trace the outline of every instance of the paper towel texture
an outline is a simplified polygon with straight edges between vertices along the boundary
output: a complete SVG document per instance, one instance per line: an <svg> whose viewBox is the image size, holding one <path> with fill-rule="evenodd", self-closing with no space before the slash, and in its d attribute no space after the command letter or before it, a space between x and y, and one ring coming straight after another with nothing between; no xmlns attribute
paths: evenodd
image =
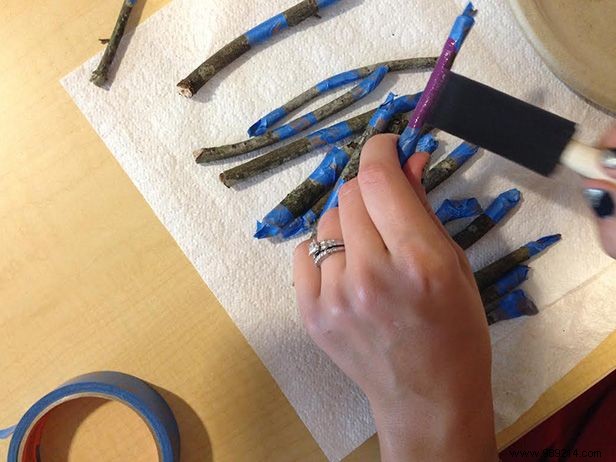
<svg viewBox="0 0 616 462"><path fill-rule="evenodd" d="M238 190L228 190L217 180L223 165L196 166L191 153L196 148L244 140L247 128L258 118L320 80L341 71L389 59L437 55L463 2L419 0L414 2L345 0L323 12L323 18L310 20L253 51L223 71L190 101L177 94L175 84L222 45L261 21L294 4L295 0L250 1L176 0L136 29L109 91L101 90L87 81L100 56L96 56L62 80L64 86L227 311L276 380L325 453L331 460L341 459L375 431L365 397L311 343L299 322L291 282L291 258L294 242L276 244L252 240L255 223L314 169L323 151L308 156ZM538 317L497 324L492 330L494 353L494 389L498 429L504 428L530 407L540 394L568 371L616 326L616 316L605 294L610 278L554 303L608 267L610 260L603 256L595 240L591 216L575 184L575 176L564 173L557 179L544 179L490 153L485 154L430 196L435 205L450 197L478 197L484 206L500 192L516 187L524 193L520 210L472 249L470 259L475 269L531 240L547 234L562 233L564 240L532 264L533 270L525 289L543 311ZM524 39L502 1L477 1L478 21L455 65L455 70L582 123L581 140L590 142L607 126L609 118L580 99L552 76ZM372 96L324 125L375 106L391 89L400 94L421 91L429 74L390 74ZM457 141L447 137L437 156L454 147Z"/></svg>

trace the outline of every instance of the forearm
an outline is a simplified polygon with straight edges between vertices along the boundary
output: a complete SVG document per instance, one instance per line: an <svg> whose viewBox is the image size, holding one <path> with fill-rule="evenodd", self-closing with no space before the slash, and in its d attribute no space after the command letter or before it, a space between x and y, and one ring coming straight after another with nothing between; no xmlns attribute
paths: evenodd
<svg viewBox="0 0 616 462"><path fill-rule="evenodd" d="M472 406L465 405L456 409L452 406L444 409L434 403L414 404L414 409L404 412L402 408L395 412L387 412L375 410L375 416L381 452L381 461L386 462L399 462L433 460L445 461L450 460L476 462L494 462L498 460L495 440L491 394Z"/></svg>

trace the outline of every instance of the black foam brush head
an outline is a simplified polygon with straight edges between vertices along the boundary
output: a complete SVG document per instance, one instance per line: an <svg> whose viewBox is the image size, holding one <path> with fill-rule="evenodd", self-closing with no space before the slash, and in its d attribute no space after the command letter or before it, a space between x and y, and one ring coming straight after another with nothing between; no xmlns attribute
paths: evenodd
<svg viewBox="0 0 616 462"><path fill-rule="evenodd" d="M454 73L450 71L445 84L426 123L496 153L543 175L549 175L558 164L561 154L575 133L575 123L480 83Z"/></svg>

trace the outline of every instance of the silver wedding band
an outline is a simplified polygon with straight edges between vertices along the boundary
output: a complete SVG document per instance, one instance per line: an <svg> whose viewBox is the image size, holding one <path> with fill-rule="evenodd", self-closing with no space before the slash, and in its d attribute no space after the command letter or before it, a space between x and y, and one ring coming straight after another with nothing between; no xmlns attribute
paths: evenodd
<svg viewBox="0 0 616 462"><path fill-rule="evenodd" d="M342 252L345 250L344 242L341 240L328 240L318 241L314 238L309 245L309 254L313 259L313 261L316 267L320 267L324 260L335 253Z"/></svg>

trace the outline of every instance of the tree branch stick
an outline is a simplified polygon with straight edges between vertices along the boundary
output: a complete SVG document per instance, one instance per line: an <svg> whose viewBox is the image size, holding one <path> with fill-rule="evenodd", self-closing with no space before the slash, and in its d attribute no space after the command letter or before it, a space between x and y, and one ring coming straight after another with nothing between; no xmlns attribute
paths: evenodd
<svg viewBox="0 0 616 462"><path fill-rule="evenodd" d="M264 42L283 30L297 25L312 16L316 16L319 10L339 1L337 0L305 0L262 23L227 44L204 62L187 77L181 81L177 85L180 94L188 98L194 95L213 77L221 70L256 45Z"/></svg>
<svg viewBox="0 0 616 462"><path fill-rule="evenodd" d="M481 270L477 271L474 275L479 289L482 291L494 284L507 273L517 266L527 261L534 256L540 253L561 239L561 234L547 236L542 238L537 241L530 242L524 246L496 261Z"/></svg>
<svg viewBox="0 0 616 462"><path fill-rule="evenodd" d="M364 129L375 109L311 134L254 159L250 161L220 173L220 179L228 188L249 178L268 172L276 167L325 145L335 143Z"/></svg>
<svg viewBox="0 0 616 462"><path fill-rule="evenodd" d="M107 46L98 66L93 72L89 81L102 88L106 83L108 78L109 69L115 57L117 50L125 31L132 10L137 1L138 0L125 0L122 5L118 18L111 36L107 43Z"/></svg>
<svg viewBox="0 0 616 462"><path fill-rule="evenodd" d="M351 90L314 111L296 119L283 126L268 132L261 136L230 145L210 148L203 148L194 152L197 163L206 163L230 158L268 146L289 138L314 125L328 117L350 106L364 97L376 88L388 72L386 67L381 66L359 84Z"/></svg>
<svg viewBox="0 0 616 462"><path fill-rule="evenodd" d="M453 240L465 251L469 248L483 237L502 220L506 217L509 212L518 204L521 198L520 190L513 189L503 193L497 197L484 213L479 216L474 220L463 230L453 236Z"/></svg>
<svg viewBox="0 0 616 462"><path fill-rule="evenodd" d="M479 147L463 141L457 148L452 151L450 155L429 170L426 174L423 180L423 184L427 194L432 191L450 177L463 165L478 152Z"/></svg>
<svg viewBox="0 0 616 462"><path fill-rule="evenodd" d="M269 128L274 126L279 121L291 113L300 108L319 96L338 88L366 77L371 74L378 68L384 66L388 68L389 72L394 72L408 70L418 71L432 69L436 62L437 58L433 57L422 58L414 58L388 61L347 71L333 76L317 84L291 100L282 106L274 110L259 120L249 128L248 132L249 136L257 136L266 133Z"/></svg>

